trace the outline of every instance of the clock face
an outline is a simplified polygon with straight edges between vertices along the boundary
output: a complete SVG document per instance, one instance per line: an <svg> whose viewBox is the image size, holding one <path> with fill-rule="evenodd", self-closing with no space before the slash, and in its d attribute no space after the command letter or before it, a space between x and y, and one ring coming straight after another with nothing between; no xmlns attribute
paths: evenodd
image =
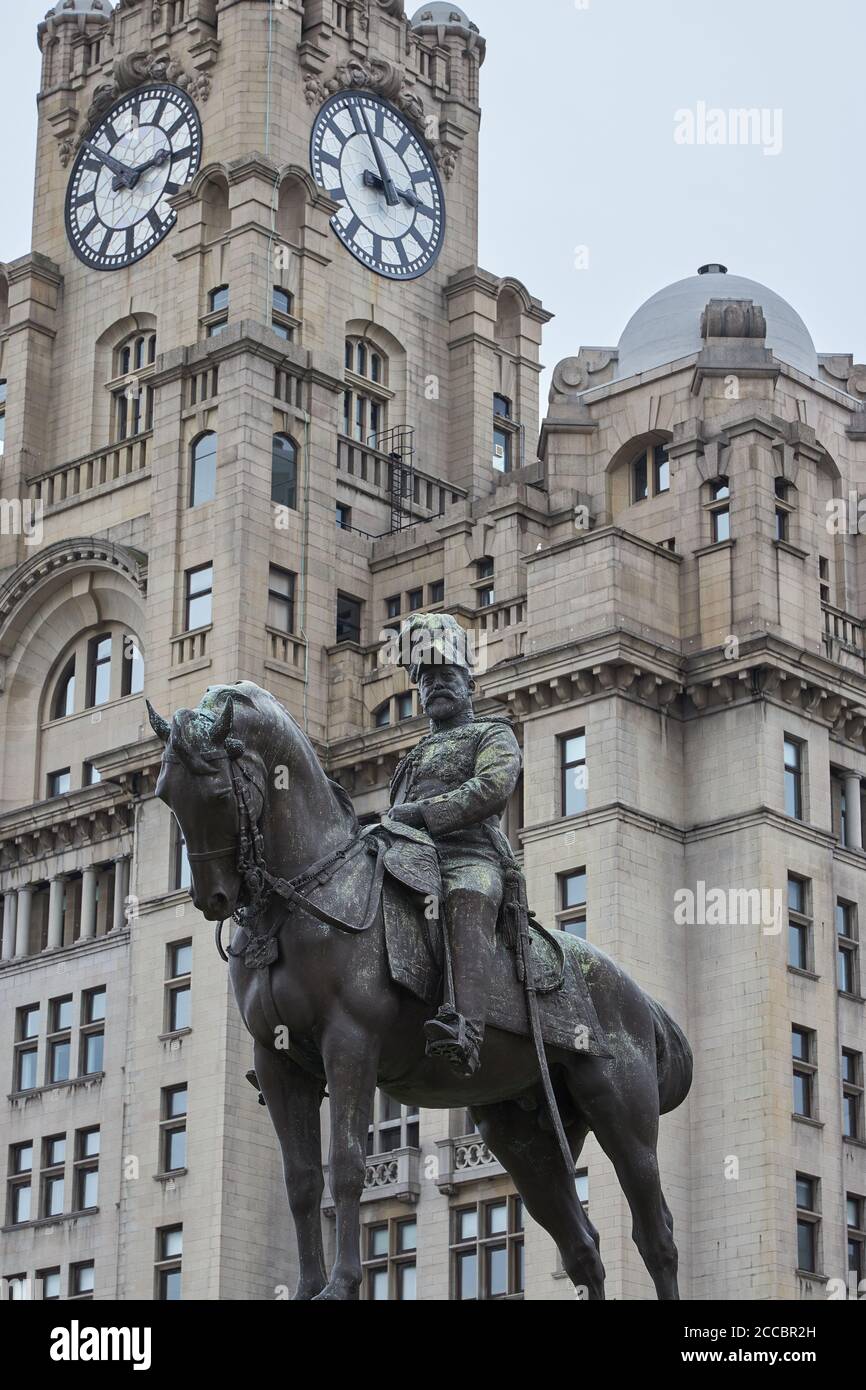
<svg viewBox="0 0 866 1390"><path fill-rule="evenodd" d="M185 93L170 84L155 83L131 91L105 115L78 152L72 171L66 198L67 235L78 258L93 269L108 271L126 268L150 253L174 226L176 214L167 201L197 174L201 161L202 138L200 121L194 103Z"/></svg>
<svg viewBox="0 0 866 1390"><path fill-rule="evenodd" d="M335 94L321 109L314 124L311 143L311 161L314 178L341 207L330 223L339 239L360 262L380 275L397 280L413 280L431 269L440 253L445 233L445 206L441 183L428 151L402 115L386 101L365 93L352 91Z"/></svg>

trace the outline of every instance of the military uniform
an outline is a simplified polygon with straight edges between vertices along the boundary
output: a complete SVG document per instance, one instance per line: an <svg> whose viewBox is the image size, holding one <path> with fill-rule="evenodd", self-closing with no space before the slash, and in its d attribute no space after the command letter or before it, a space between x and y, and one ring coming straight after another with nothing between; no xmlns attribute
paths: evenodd
<svg viewBox="0 0 866 1390"><path fill-rule="evenodd" d="M451 949L456 998L452 1007L447 1002L427 1027L428 1051L452 1060L461 1069L467 1049L473 1059L469 1070L474 1069L483 1036L488 983L495 945L496 925L503 894L504 860L511 858L511 849L499 826L500 817L518 781L523 760L509 720L501 717L480 718L429 734L397 767L391 785L391 805L396 807L406 803L416 803L439 854L443 889L443 911ZM454 1048L449 1040L459 1034L461 1046Z"/></svg>

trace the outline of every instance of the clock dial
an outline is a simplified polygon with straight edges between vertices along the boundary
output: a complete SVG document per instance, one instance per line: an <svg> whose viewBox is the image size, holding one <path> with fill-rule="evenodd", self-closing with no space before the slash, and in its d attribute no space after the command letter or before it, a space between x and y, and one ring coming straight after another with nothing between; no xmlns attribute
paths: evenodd
<svg viewBox="0 0 866 1390"><path fill-rule="evenodd" d="M412 280L430 271L440 252L445 233L445 206L441 183L428 151L401 113L381 98L353 91L335 94L321 109L314 124L311 143L311 161L314 178L341 207L330 223L338 237L358 260L380 275L397 280Z"/></svg>
<svg viewBox="0 0 866 1390"><path fill-rule="evenodd" d="M168 200L193 178L200 166L202 144L201 125L194 103L183 91L169 84L157 83L135 89L111 108L81 147L71 173L66 200L67 235L78 258L92 268L105 271L123 269L142 259L161 242L177 220Z"/></svg>

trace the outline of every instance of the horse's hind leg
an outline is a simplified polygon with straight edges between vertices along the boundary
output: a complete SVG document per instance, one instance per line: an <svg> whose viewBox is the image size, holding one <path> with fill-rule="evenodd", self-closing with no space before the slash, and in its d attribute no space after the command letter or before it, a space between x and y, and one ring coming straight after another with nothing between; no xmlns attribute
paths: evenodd
<svg viewBox="0 0 866 1390"><path fill-rule="evenodd" d="M598 1248L598 1234L583 1209L577 1195L574 1179L569 1177L556 1137L538 1126L538 1112L526 1112L512 1101L472 1109L471 1113L485 1142L511 1176L530 1214L551 1236L559 1249L565 1270L575 1286L584 1292L584 1297L594 1300L604 1299L604 1270ZM567 1131L573 1157L579 1156L587 1131L583 1124L573 1124Z"/></svg>
<svg viewBox="0 0 866 1390"><path fill-rule="evenodd" d="M679 1296L677 1280L678 1255L673 1236L673 1220L662 1191L657 1156L658 1110L656 1077L652 1074L639 1084L628 1087L620 1094L614 1093L588 1099L575 1088L573 1095L594 1134L613 1164L632 1213L633 1238L654 1284L659 1300L677 1300Z"/></svg>
<svg viewBox="0 0 866 1390"><path fill-rule="evenodd" d="M311 1301L327 1284L322 1238L321 1203L323 1188L320 1113L324 1086L286 1057L278 1056L257 1044L254 1053L256 1075L281 1147L286 1188L296 1231L299 1256L299 1278L295 1300Z"/></svg>

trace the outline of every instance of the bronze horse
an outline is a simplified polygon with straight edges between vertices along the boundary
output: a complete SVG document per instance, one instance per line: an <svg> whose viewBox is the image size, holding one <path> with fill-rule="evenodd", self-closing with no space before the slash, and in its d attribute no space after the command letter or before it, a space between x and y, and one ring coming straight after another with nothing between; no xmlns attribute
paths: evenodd
<svg viewBox="0 0 866 1390"><path fill-rule="evenodd" d="M346 852L358 841L359 826L347 794L327 777L307 736L273 696L249 682L211 688L195 711L178 711L170 724L149 708L152 726L166 746L156 793L175 814L187 843L195 907L210 921L239 920L230 949L231 978L239 1009L254 1040L255 1071L281 1147L288 1196L297 1234L300 1269L296 1300L357 1300L361 1284L360 1203L365 1178L367 1133L377 1086L399 1103L436 1108L467 1107L485 1142L511 1176L530 1214L553 1236L568 1275L586 1299L604 1299L604 1273L596 1231L579 1201L543 1105L538 1062L531 1039L488 1027L479 1072L470 1079L458 1079L442 1060L427 1059L422 1028L430 1009L390 978L381 906L362 933L335 930L320 910L322 891L306 878L310 866L339 865L328 886L328 911L359 924L364 918L375 867L371 855ZM548 1046L549 1068L575 1162L591 1129L613 1163L633 1216L633 1237L661 1299L677 1299L677 1254L670 1215L660 1184L657 1156L658 1117L681 1104L691 1085L691 1053L677 1025L607 955L582 942L592 958L590 992L612 1056L602 1059ZM336 1214L336 1254L330 1276L325 1268L321 1216L323 1185L320 1116L325 1080L331 1103L330 1183ZM288 1031L290 1051L275 1036Z"/></svg>

